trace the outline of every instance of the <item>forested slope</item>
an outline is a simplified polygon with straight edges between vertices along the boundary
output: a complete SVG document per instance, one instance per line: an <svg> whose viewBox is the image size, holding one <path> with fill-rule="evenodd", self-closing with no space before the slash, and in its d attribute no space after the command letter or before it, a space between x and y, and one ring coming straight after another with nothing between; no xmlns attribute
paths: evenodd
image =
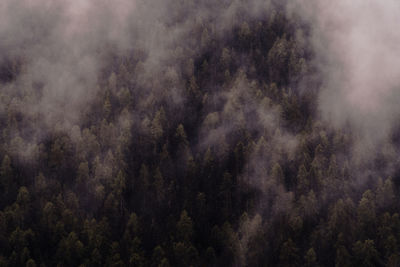
<svg viewBox="0 0 400 267"><path fill-rule="evenodd" d="M40 56L44 63L28 53L15 51L1 57L0 78L0 265L11 266L314 266L398 266L399 262L400 225L398 188L399 180L395 170L398 138L397 132L366 160L360 160L353 147L359 135L349 127L332 127L318 112L318 96L322 82L310 40L310 26L300 17L288 14L283 3L269 3L267 9L253 10L241 2L175 1L168 18L155 12L161 26L146 36L150 41L140 42L146 22L144 17L129 30L139 39L121 49L109 41L84 47L97 49L92 55L102 63L91 69L90 59L75 65L75 50L69 48ZM228 10L230 25L212 10ZM137 10L151 10L143 1ZM51 88L59 86L67 89L53 93ZM38 42L33 36L26 44L32 45ZM37 76L35 68L48 71ZM53 35L43 30L43 36ZM67 70L58 68L68 64Z"/></svg>

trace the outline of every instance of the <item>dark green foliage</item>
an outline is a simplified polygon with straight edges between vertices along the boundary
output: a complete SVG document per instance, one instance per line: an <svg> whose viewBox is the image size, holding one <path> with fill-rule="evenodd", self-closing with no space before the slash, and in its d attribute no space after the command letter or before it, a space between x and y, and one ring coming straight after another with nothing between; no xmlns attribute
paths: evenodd
<svg viewBox="0 0 400 267"><path fill-rule="evenodd" d="M213 18L193 18L192 45L175 48L164 69L157 75L148 78L146 61L150 56L137 48L122 54L110 52L109 61L98 79L99 92L82 113L78 125L53 125L39 138L29 136L30 129L43 125L40 118L22 116L12 105L40 92L19 92L5 96L0 91L0 125L0 266L329 266L400 266L400 233L399 178L382 172L383 179L368 169L357 176L360 167L350 155L353 133L339 131L320 121L316 113L318 85L309 77L313 75L311 53L296 37L308 38L307 27L295 18L287 18L277 3L271 5L271 12L253 20L237 13L237 25L220 33ZM0 68L1 83L14 79L18 73L16 64L8 62ZM194 1L177 1L182 5L195 5ZM171 28L179 21L180 17L168 23ZM170 11L183 15L184 8Z"/></svg>

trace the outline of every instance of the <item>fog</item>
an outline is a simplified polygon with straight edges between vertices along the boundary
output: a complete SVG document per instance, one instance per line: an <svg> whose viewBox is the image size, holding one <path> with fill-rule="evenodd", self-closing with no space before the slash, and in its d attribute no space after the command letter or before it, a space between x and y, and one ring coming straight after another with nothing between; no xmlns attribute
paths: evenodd
<svg viewBox="0 0 400 267"><path fill-rule="evenodd" d="M85 219L109 217L114 237L121 235L129 217L138 216L142 228L143 256L151 255L155 245L167 246L173 264L183 258L175 251L179 242L185 250L188 242L196 245L200 256L230 258L236 266L251 265L254 246L258 248L259 257L267 263L278 263L286 241L296 254L295 244L301 247L299 255L313 247L319 255L327 255L319 243L329 221L334 204L348 198L353 225L363 221L356 209L361 196L367 189L374 192L365 202L379 195L384 184L389 193L394 193L391 175L397 171L400 122L400 30L400 3L396 0L375 1L371 0L295 0L291 1L235 0L148 0L1 0L0 5L0 126L5 128L0 133L2 161L0 190L6 191L4 208L13 205L18 189L30 190L38 200L38 219L43 205L73 195L76 199L69 209ZM390 206L394 198L390 198L377 204L385 208ZM188 231L187 237L180 240L180 224ZM121 256L131 259L131 250ZM226 253L224 245L235 253ZM355 239L347 247L354 247Z"/></svg>
<svg viewBox="0 0 400 267"><path fill-rule="evenodd" d="M395 25L400 25L400 3L394 0L382 1L349 1L297 1L293 6L289 6L289 11L297 12L311 25L312 31L311 40L316 57L314 62L321 73L323 84L319 97L319 109L323 118L336 127L343 127L350 125L360 136L363 140L372 144L378 144L386 139L399 116L400 109L398 105L400 98L400 51L399 46L400 34Z"/></svg>

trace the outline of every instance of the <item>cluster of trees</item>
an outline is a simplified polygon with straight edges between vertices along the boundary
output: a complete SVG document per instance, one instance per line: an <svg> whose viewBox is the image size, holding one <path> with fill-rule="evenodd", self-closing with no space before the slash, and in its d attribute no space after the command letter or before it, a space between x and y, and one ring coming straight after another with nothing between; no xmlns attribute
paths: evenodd
<svg viewBox="0 0 400 267"><path fill-rule="evenodd" d="M40 96L40 84L12 92L0 92L1 105L0 120L0 266L319 266L395 266L399 265L400 225L398 187L394 180L385 173L361 177L350 149L354 137L351 132L335 130L321 122L316 113L318 86L311 63L312 55L307 49L307 28L293 18L289 20L278 7L267 18L245 19L225 35L217 34L211 21L198 25L192 36L201 49L187 53L187 47L177 47L164 67L157 75L148 75L145 51L136 51L123 56L110 53L109 62L98 81L99 90L93 102L80 112L81 121L70 127L56 122L50 127L37 116L21 112L24 102L29 102ZM23 60L3 67L1 80L4 85L15 78L23 68ZM381 170L392 155L387 152L379 154L376 169ZM34 129L47 129L39 136Z"/></svg>

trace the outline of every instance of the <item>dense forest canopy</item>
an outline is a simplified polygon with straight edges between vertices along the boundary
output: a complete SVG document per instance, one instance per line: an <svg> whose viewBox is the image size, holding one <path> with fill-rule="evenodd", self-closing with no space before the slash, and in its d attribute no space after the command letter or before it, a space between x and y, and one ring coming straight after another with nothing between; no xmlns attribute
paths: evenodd
<svg viewBox="0 0 400 267"><path fill-rule="evenodd" d="M2 0L0 8L0 266L400 266L400 171L398 167L400 143L399 104L400 66L400 35L394 29L400 22L400 5L396 0L368 1L266 0L168 0L64 1Z"/></svg>

